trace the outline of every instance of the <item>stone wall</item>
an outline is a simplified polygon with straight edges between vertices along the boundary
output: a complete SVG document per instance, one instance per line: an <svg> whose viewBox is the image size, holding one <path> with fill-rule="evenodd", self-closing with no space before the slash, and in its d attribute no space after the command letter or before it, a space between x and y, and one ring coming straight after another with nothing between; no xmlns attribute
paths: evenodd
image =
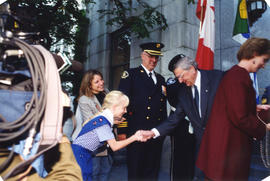
<svg viewBox="0 0 270 181"><path fill-rule="evenodd" d="M161 31L158 27L154 28L150 35L150 38L144 39L140 39L132 38L130 63L130 67L136 67L141 63L140 56L140 51L139 44L143 42L152 41L160 41L165 44L164 55L155 70L167 78L172 75L167 69L168 61L175 55L179 53L183 53L194 58L195 59L198 39L199 21L195 15L196 8L196 4L188 4L186 0L179 1L175 0L153 0L148 2L164 14L167 20L168 27L165 31ZM89 11L88 16L90 19L90 26L88 39L89 41L89 46L87 50L87 61L85 65L85 69L94 68L101 70L105 77L105 81L109 79L110 45L110 33L118 29L118 27L111 27L106 25L106 21L109 17L101 17L97 10L100 9L112 6L109 1L99 0L95 4L91 4L88 8ZM236 54L240 44L232 40L232 34L238 0L229 0L227 1L215 0L215 15L216 21L215 50L214 65L215 69L227 70L233 65L237 63ZM270 38L269 31L269 27L265 26L265 23L270 15L269 8L258 21L251 28L251 35ZM270 83L268 80L269 74L269 65L267 65L266 69L258 72L258 78L260 93L262 94L263 88ZM135 1L133 1L135 7L136 5Z"/></svg>

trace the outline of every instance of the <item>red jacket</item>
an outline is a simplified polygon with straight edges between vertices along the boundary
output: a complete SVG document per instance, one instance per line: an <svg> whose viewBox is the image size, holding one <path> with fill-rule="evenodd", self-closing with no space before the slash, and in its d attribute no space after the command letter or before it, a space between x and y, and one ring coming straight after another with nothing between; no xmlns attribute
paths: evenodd
<svg viewBox="0 0 270 181"><path fill-rule="evenodd" d="M249 169L250 165L252 146L252 142L253 138L261 139L265 134L265 126L256 118L256 105L255 92L248 72L237 65L234 65L224 76L219 86L214 102L213 108L204 133L196 165L204 172L206 176L212 180L248 180Z"/></svg>

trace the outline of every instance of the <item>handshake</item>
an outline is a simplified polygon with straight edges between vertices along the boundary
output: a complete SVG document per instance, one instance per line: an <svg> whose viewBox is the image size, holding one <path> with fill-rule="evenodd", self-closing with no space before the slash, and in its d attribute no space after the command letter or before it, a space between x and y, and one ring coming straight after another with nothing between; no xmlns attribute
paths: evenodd
<svg viewBox="0 0 270 181"><path fill-rule="evenodd" d="M155 135L153 131L149 130L139 130L133 135L136 140L136 141L145 142L150 139L154 137Z"/></svg>

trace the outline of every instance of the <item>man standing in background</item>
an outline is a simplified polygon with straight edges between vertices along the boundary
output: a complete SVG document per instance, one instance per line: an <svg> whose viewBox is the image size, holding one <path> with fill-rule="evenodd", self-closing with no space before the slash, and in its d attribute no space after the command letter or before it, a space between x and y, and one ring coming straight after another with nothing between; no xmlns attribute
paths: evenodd
<svg viewBox="0 0 270 181"><path fill-rule="evenodd" d="M130 99L127 116L128 125L127 132L127 136L134 134L137 130L144 129L150 129L157 126L167 118L166 101L166 96L165 79L159 74L154 71L161 55L162 55L161 50L164 46L162 43L150 42L139 45L142 49L141 56L142 63L139 67L130 69L128 71L124 71L121 78L119 86L119 90L125 93ZM162 148L164 137L160 137L157 139L153 139L145 143L135 142L127 147L127 155L128 177L128 181L138 181L143 180L152 181L157 180L159 171Z"/></svg>

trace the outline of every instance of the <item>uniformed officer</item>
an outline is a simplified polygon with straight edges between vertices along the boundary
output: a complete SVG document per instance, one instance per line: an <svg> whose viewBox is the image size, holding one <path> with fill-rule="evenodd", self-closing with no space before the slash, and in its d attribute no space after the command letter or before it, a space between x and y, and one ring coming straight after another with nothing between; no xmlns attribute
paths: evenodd
<svg viewBox="0 0 270 181"><path fill-rule="evenodd" d="M270 102L270 86L267 86L265 89L264 93L262 97L262 102L261 100L262 104L269 104Z"/></svg>
<svg viewBox="0 0 270 181"><path fill-rule="evenodd" d="M172 151L171 166L171 180L175 181L186 180L192 180L194 175L195 159L195 136L193 133L193 129L189 120L183 119L177 126L171 134ZM171 107L170 115L174 113L178 100L177 96L179 91L184 84L179 82L176 78L171 77L167 79L167 98L169 103ZM169 63L168 68L172 73L176 63L180 57L186 57L182 54L178 54L179 57L174 57Z"/></svg>
<svg viewBox="0 0 270 181"><path fill-rule="evenodd" d="M128 121L127 136L133 135L136 131L141 129L146 130L150 129L158 125L165 120L167 116L166 105L166 94L165 81L164 77L154 71L154 69L159 61L159 57L162 55L161 50L164 46L162 43L150 42L141 44L140 46L142 50L141 57L142 62L140 66L136 68L133 68L123 72L119 86L119 90L125 93L130 98L130 104L128 108L127 121ZM127 155L128 177L128 181L151 180L157 180L159 171L162 148L164 137L161 137L157 139L153 139L145 143L133 143L127 147Z"/></svg>

